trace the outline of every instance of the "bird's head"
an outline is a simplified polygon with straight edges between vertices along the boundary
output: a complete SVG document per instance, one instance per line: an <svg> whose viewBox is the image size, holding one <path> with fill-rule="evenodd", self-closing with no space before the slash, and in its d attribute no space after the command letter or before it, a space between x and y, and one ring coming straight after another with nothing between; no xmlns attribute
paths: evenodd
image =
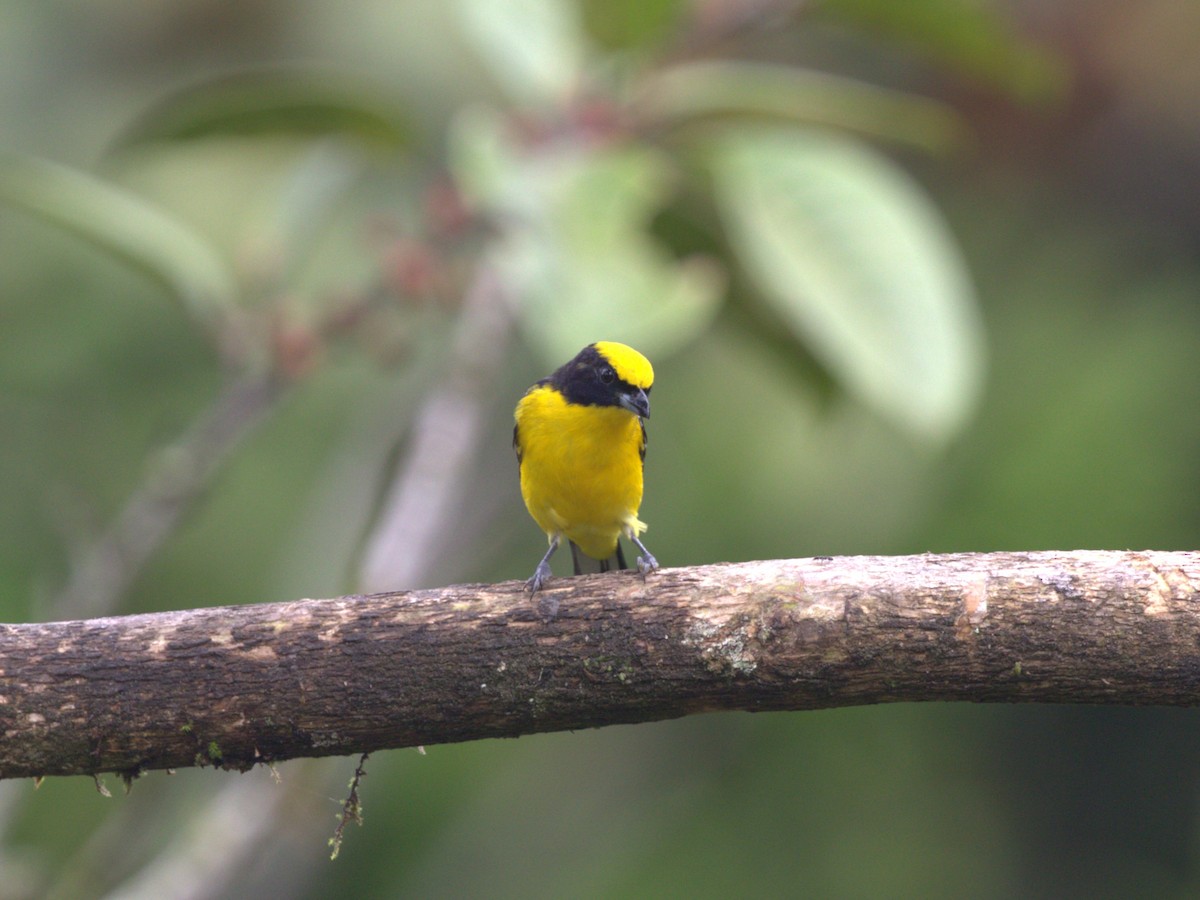
<svg viewBox="0 0 1200 900"><path fill-rule="evenodd" d="M613 406L621 407L642 418L650 416L649 395L653 382L653 369L648 360L639 353L626 345L614 342L602 341L588 346L551 376L551 382L562 391L568 401L582 405Z"/></svg>

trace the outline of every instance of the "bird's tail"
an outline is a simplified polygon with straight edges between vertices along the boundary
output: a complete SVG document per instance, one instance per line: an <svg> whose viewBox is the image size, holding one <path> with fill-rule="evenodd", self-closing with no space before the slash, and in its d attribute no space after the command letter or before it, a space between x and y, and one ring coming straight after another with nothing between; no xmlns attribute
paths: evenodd
<svg viewBox="0 0 1200 900"><path fill-rule="evenodd" d="M584 553L580 549L574 542L569 541L572 555L575 575L590 574L618 569L624 570L628 568L620 542L617 542L615 553L611 556L602 560L596 560Z"/></svg>

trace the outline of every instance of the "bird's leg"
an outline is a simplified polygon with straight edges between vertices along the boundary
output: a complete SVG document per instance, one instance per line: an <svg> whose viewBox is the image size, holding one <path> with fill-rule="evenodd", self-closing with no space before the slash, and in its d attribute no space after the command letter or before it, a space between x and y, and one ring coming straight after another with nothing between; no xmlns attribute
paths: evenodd
<svg viewBox="0 0 1200 900"><path fill-rule="evenodd" d="M549 549L537 566L533 575L527 580L526 585L532 594L537 592L551 576L549 561L559 546L560 538L556 536L551 539Z"/></svg>
<svg viewBox="0 0 1200 900"><path fill-rule="evenodd" d="M637 567L643 578L650 572L658 569L659 565L656 559L648 550L635 534L629 533L628 537L637 547L643 555L638 556L637 561Z"/></svg>

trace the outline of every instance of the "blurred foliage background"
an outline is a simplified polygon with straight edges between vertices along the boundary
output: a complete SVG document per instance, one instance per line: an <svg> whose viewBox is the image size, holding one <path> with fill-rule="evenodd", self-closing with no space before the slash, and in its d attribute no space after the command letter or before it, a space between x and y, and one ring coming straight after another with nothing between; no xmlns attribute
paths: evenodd
<svg viewBox="0 0 1200 900"><path fill-rule="evenodd" d="M525 387L594 339L627 340L652 358L657 373L644 509L648 544L664 565L825 554L1101 548L1197 548L1200 537L1200 7L1163 0L810 0L369 0L349 6L298 0L82 3L0 4L0 430L0 619L30 621L528 577L545 544L521 506L510 444L512 407ZM151 774L109 800L86 778L0 784L0 897L637 896L1194 896L1199 887L1200 718L1190 710L905 705L796 714L724 714L663 723L375 755L362 787L366 818L331 864L327 850L353 760L298 761L242 775L202 770Z"/></svg>

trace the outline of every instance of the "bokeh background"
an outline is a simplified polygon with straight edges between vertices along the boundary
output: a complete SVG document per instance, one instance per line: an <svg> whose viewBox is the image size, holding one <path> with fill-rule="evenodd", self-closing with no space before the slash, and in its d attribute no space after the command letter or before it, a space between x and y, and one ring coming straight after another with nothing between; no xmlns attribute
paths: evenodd
<svg viewBox="0 0 1200 900"><path fill-rule="evenodd" d="M523 388L595 338L627 340L652 358L657 373L643 514L647 543L665 566L805 555L1095 548L1197 548L1200 527L1200 6L1171 0L643 0L457 0L89 2L0 3L0 620L30 621L528 577L545 544L519 503L510 413ZM1190 710L912 704L794 714L719 714L662 723L375 754L362 785L365 826L349 830L338 860L327 857L354 760L296 761L242 775L210 770L152 773L106 799L88 777L0 784L0 897L646 896L1001 897L1195 896L1199 888L1200 714Z"/></svg>

